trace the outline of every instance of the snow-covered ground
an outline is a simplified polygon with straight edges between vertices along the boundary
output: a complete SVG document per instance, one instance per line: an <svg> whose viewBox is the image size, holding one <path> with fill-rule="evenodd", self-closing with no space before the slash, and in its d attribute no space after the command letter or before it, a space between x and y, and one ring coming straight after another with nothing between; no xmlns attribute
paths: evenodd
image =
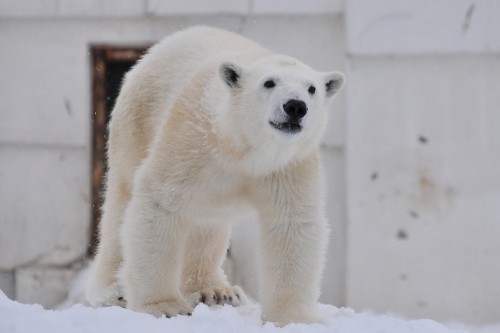
<svg viewBox="0 0 500 333"><path fill-rule="evenodd" d="M203 304L198 305L191 316L178 316L170 319L164 318L158 319L146 314L137 313L118 307L112 307L95 309L78 304L66 310L45 310L39 305L26 305L8 299L4 294L0 292L0 333L29 332L45 333L63 332L67 333L78 332L108 333L115 332L125 333L132 332L164 333L173 332L177 333L190 332L216 332L220 333L233 332L283 332L296 332L327 333L340 332L347 333L372 332L403 333L407 332L418 333L436 333L465 332L460 330L453 330L431 320L425 320L407 321L387 316L379 316L368 314L357 314L352 309L336 308L330 305L318 305L319 309L325 318L325 322L321 324L306 325L302 324L292 324L280 329L269 323L263 324L260 319L260 307L254 304L235 308L228 306L219 306L210 308Z"/></svg>
<svg viewBox="0 0 500 333"><path fill-rule="evenodd" d="M203 304L198 305L190 317L182 316L171 318L158 318L145 314L133 312L119 307L112 307L95 309L78 303L82 301L84 287L89 271L85 268L75 280L68 298L57 310L47 310L39 305L29 305L10 300L4 293L0 291L0 333L34 332L41 333L53 333L57 332L72 333L83 332L102 333L162 332L160 333L207 332L225 333L230 332L246 333L261 332L269 333L278 332L333 333L337 332L348 333L410 333L500 333L500 325L478 328L468 327L458 324L446 326L431 320L406 320L392 316L367 313L357 313L351 309L319 304L318 308L324 317L324 323L311 325L299 324L292 324L280 329L270 323L262 323L260 316L261 309L257 303L236 308L229 306L218 306L210 308Z"/></svg>
<svg viewBox="0 0 500 333"><path fill-rule="evenodd" d="M168 319L163 317L159 319L149 315L130 311L119 307L100 308L96 309L78 304L64 310L45 310L42 306L23 304L8 299L4 293L0 291L0 333L19 333L23 332L52 333L59 332L70 333L85 332L100 333L110 333L117 332L121 333L144 332L153 333L157 332L166 333L209 332L226 333L230 332L247 333L259 332L268 333L278 332L283 333L291 332L318 333L368 333L372 332L387 333L500 333L500 325L488 326L481 328L464 328L457 324L447 327L437 322L428 319L418 320L406 320L390 316L365 313L356 313L351 309L319 304L318 308L324 317L324 323L308 325L302 324L292 324L282 328L278 328L271 323L262 323L260 319L260 307L256 304L248 305L237 308L229 306L218 306L211 308L203 304L197 305L191 317L181 316Z"/></svg>

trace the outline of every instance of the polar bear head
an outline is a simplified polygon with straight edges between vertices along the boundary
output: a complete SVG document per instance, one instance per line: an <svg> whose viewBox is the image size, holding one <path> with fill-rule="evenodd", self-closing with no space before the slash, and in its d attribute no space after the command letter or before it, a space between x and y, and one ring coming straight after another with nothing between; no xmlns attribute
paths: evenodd
<svg viewBox="0 0 500 333"><path fill-rule="evenodd" d="M242 65L230 62L223 63L220 67L220 76L229 88L229 108L227 108L226 123L232 126L231 132L239 135L244 142L251 142L253 147L266 146L278 150L284 155L293 155L298 150L307 150L318 144L326 125L328 110L328 102L337 94L344 84L344 75L339 72L319 72L293 58L279 55L273 55L261 59L249 65Z"/></svg>

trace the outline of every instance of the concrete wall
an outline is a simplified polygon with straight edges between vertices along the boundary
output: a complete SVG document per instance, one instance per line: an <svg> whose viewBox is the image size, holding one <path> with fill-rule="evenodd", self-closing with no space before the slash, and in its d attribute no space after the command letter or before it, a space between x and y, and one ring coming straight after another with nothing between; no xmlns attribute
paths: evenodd
<svg viewBox="0 0 500 333"><path fill-rule="evenodd" d="M372 1L355 0L346 2L346 21L348 61L347 181L348 193L347 304L354 307L402 313L415 317L430 317L442 320L458 319L475 323L500 320L500 138L500 25L500 3L492 1L402 1L380 0L375 7Z"/></svg>

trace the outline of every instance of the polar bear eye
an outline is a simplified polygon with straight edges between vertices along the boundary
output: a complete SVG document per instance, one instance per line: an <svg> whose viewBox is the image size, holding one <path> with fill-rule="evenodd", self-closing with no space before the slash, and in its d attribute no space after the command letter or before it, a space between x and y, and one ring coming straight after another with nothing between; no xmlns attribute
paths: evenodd
<svg viewBox="0 0 500 333"><path fill-rule="evenodd" d="M275 87L276 84L275 83L273 80L269 80L264 83L264 87L269 89Z"/></svg>
<svg viewBox="0 0 500 333"><path fill-rule="evenodd" d="M308 90L308 91L311 95L315 93L316 89L314 86L310 86Z"/></svg>

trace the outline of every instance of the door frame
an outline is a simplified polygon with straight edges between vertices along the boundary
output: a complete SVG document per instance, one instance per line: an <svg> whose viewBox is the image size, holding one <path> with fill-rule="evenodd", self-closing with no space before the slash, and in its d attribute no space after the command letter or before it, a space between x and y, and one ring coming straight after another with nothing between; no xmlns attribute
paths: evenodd
<svg viewBox="0 0 500 333"><path fill-rule="evenodd" d="M91 85L92 97L91 122L91 215L90 228L91 232L88 250L88 255L93 256L97 250L99 222L101 217L101 208L103 200L104 188L104 176L106 168L106 142L105 138L107 129L106 116L106 78L107 64L111 62L134 62L140 59L152 43L149 43L141 45L121 46L112 45L94 44L89 45L89 52L91 59Z"/></svg>

